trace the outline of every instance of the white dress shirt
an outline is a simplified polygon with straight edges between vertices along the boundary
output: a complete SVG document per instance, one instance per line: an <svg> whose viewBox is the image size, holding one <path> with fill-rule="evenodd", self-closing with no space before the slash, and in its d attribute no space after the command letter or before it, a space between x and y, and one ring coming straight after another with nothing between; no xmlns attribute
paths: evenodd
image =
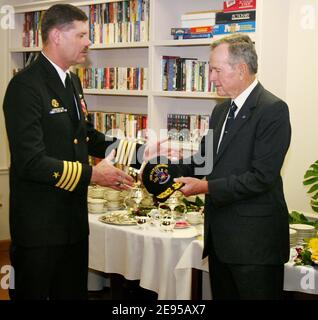
<svg viewBox="0 0 318 320"><path fill-rule="evenodd" d="M231 105L234 100L234 102L237 106L237 110L235 111L234 118L235 118L244 104L248 97L252 91L256 86L258 84L258 80L256 79L255 79L248 88L247 88L238 96L233 100L233 98L231 101ZM227 119L229 111L228 111L227 115L223 124L220 136L218 143L217 152L218 152L224 133L225 126Z"/></svg>
<svg viewBox="0 0 318 320"><path fill-rule="evenodd" d="M52 61L42 52L41 52L44 56L53 66L56 70L61 80L64 85L65 86L66 86L65 82L67 73L68 73L70 77L70 72L68 69L66 72L60 67ZM76 109L78 117L79 120L80 118L80 116L76 99L75 100L75 96L74 98L75 104L76 105Z"/></svg>

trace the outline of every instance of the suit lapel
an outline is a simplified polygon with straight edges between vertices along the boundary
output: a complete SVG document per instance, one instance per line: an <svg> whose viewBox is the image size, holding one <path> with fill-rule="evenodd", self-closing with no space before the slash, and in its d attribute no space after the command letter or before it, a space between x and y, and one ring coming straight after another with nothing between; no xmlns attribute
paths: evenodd
<svg viewBox="0 0 318 320"><path fill-rule="evenodd" d="M53 65L41 54L40 54L38 59L39 59L40 64L41 63L45 70L47 75L46 78L46 82L48 86L56 95L61 101L62 102L64 107L68 110L67 112L73 123L79 122L78 119L74 118L74 114L71 109L74 107L70 105L69 104L69 99L67 95L67 93L59 75Z"/></svg>
<svg viewBox="0 0 318 320"><path fill-rule="evenodd" d="M72 77L71 75L72 86L73 84L74 93L77 105L78 111L80 115L80 121L77 122L80 122L84 120L85 120L85 115L83 113L81 102L82 94L81 94Z"/></svg>
<svg viewBox="0 0 318 320"><path fill-rule="evenodd" d="M225 106L220 108L222 108L222 113L221 111L220 117L214 129L213 136L213 153L215 156L217 152L217 148L218 144L222 129L223 124L227 115L230 105L230 103L229 102L225 102L224 105Z"/></svg>
<svg viewBox="0 0 318 320"><path fill-rule="evenodd" d="M262 85L259 83L253 90L249 96L236 116L235 120L230 132L224 137L220 145L219 150L217 154L215 152L215 157L214 166L225 151L229 146L234 137L238 134L240 130L250 119L252 115L253 110L256 106L260 94L263 89ZM221 128L222 128L225 118L221 123ZM217 146L218 141L217 139L216 146ZM226 110L230 109L228 107ZM220 137L220 134L217 135Z"/></svg>

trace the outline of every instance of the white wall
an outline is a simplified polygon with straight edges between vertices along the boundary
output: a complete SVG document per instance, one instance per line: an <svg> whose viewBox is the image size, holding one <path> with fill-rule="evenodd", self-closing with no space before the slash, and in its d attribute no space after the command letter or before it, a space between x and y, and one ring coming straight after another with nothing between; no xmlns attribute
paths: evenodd
<svg viewBox="0 0 318 320"><path fill-rule="evenodd" d="M287 60L287 82L286 99L289 105L292 127L292 140L286 163L283 170L286 196L289 207L289 209L307 212L312 212L310 205L310 199L306 192L307 190L302 184L304 174L309 166L318 159L318 101L317 97L318 85L317 77L318 73L318 0L291 0L290 4L289 23L288 55Z"/></svg>

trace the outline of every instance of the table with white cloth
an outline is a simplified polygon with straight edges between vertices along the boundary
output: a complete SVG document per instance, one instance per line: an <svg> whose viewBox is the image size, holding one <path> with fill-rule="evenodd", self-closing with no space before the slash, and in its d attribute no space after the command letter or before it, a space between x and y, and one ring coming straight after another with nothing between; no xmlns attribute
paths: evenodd
<svg viewBox="0 0 318 320"><path fill-rule="evenodd" d="M179 300L190 300L192 291L192 268L208 272L208 257L202 259L203 244L202 240L194 240L186 249L177 264L174 272L176 280L177 298Z"/></svg>
<svg viewBox="0 0 318 320"><path fill-rule="evenodd" d="M186 300L191 299L191 284L192 268L208 272L208 258L202 259L203 245L203 240L194 240L187 248L176 266L175 271L177 294L177 299L184 299ZM292 291L318 295L318 268L309 266L295 266L291 260L290 262L286 263L284 269L284 291Z"/></svg>
<svg viewBox="0 0 318 320"><path fill-rule="evenodd" d="M96 214L89 214L89 221L90 230L89 243L89 268L106 273L115 273L123 275L128 280L140 280L140 286L158 293L158 299L177 300L176 281L174 271L179 261L185 250L197 236L199 232L197 228L191 227L184 229L176 229L172 232L164 232L153 226L149 226L145 230L139 229L136 225L126 226L113 225L100 222L98 219L100 215Z"/></svg>

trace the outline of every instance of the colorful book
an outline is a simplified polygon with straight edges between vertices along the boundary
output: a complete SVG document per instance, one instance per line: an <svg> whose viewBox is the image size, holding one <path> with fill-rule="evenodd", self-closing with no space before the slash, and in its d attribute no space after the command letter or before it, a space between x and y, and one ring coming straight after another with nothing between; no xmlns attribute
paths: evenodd
<svg viewBox="0 0 318 320"><path fill-rule="evenodd" d="M204 33L192 34L188 34L174 35L174 40L178 40L191 39L197 39L208 38L212 38L213 36L213 32L208 32L210 33Z"/></svg>
<svg viewBox="0 0 318 320"><path fill-rule="evenodd" d="M200 26L200 27L182 28L171 28L171 35L175 35L190 34L196 34L207 33L211 33L213 30L213 26Z"/></svg>
<svg viewBox="0 0 318 320"><path fill-rule="evenodd" d="M245 21L247 22L231 23L227 24L223 24L215 25L214 27L213 34L215 35L230 34L240 32L255 32L256 30L256 22L254 21Z"/></svg>
<svg viewBox="0 0 318 320"><path fill-rule="evenodd" d="M256 8L256 0L225 0L223 3L223 11L225 12L230 11L249 10L255 10Z"/></svg>

